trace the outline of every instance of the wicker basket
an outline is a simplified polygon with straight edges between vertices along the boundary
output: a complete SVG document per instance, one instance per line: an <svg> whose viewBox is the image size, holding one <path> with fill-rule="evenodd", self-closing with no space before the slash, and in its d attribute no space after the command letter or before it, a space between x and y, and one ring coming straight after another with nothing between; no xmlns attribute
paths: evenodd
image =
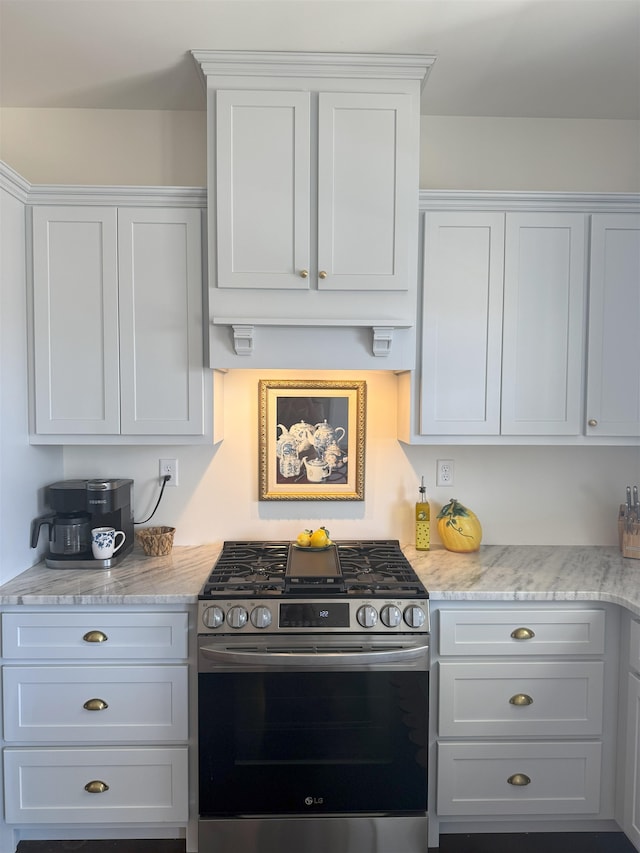
<svg viewBox="0 0 640 853"><path fill-rule="evenodd" d="M162 556L170 554L172 550L175 527L162 526L160 527L150 527L139 530L136 534L146 556Z"/></svg>

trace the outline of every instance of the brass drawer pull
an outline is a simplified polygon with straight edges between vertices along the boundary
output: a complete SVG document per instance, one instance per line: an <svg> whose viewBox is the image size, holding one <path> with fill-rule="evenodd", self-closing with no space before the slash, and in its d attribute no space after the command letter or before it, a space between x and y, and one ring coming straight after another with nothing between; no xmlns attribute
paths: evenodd
<svg viewBox="0 0 640 853"><path fill-rule="evenodd" d="M529 628L524 627L520 627L513 630L510 635L513 639L520 640L526 640L534 638L535 634L533 630Z"/></svg>
<svg viewBox="0 0 640 853"><path fill-rule="evenodd" d="M509 699L509 703L515 706L528 706L534 703L532 697L526 694L515 694Z"/></svg>
<svg viewBox="0 0 640 853"><path fill-rule="evenodd" d="M308 270L304 269L301 269L299 273L300 277L305 278L307 278L309 274Z"/></svg>
<svg viewBox="0 0 640 853"><path fill-rule="evenodd" d="M516 773L509 777L507 781L510 785L517 786L528 786L531 782L531 778L524 774L520 773Z"/></svg>
<svg viewBox="0 0 640 853"><path fill-rule="evenodd" d="M109 790L109 786L105 782L98 780L92 780L85 785L84 788L88 793L95 794L103 793Z"/></svg>
<svg viewBox="0 0 640 853"><path fill-rule="evenodd" d="M323 270L321 270L318 275L319 275L319 278L324 280L325 279L327 278L327 272Z"/></svg>
<svg viewBox="0 0 640 853"><path fill-rule="evenodd" d="M93 630L88 632L83 636L83 640L89 643L101 643L108 640L108 636L101 631L97 630Z"/></svg>
<svg viewBox="0 0 640 853"><path fill-rule="evenodd" d="M83 708L89 711L99 711L104 710L108 708L107 702L101 699L97 698L93 698L88 700L83 704Z"/></svg>

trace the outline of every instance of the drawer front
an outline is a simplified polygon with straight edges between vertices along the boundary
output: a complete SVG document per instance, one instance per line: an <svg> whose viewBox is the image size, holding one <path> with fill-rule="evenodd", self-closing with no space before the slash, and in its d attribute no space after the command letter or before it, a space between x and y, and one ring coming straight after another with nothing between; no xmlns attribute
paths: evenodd
<svg viewBox="0 0 640 853"><path fill-rule="evenodd" d="M444 736L503 736L554 735L581 736L601 734L603 721L603 691L604 665L601 661L549 662L462 662L444 661L439 664L439 735Z"/></svg>
<svg viewBox="0 0 640 853"><path fill-rule="evenodd" d="M630 626L630 633L629 638L630 642L629 653L629 663L630 669L640 673L640 622L631 619Z"/></svg>
<svg viewBox="0 0 640 853"><path fill-rule="evenodd" d="M182 822L188 820L188 764L186 747L172 748L105 749L18 749L8 748L4 750L5 796L5 819L7 823L73 823L80 824L114 822ZM93 793L84 788L92 783Z"/></svg>
<svg viewBox="0 0 640 853"><path fill-rule="evenodd" d="M601 743L596 742L558 742L528 743L442 743L438 745L438 780L437 811L439 815L518 815L597 814L599 810L600 792Z"/></svg>
<svg viewBox="0 0 640 853"><path fill-rule="evenodd" d="M604 650L604 636L605 614L602 609L576 610L528 610L524 609L484 610L444 610L439 612L439 650L441 655L474 656L498 655L502 656L585 655L603 654Z"/></svg>
<svg viewBox="0 0 640 853"><path fill-rule="evenodd" d="M46 612L4 613L2 623L3 654L5 658L26 659L31 658L52 659L69 658L85 660L122 659L185 659L188 653L188 614L184 612L152 612L140 611L124 613L88 611L74 613Z"/></svg>
<svg viewBox="0 0 640 853"><path fill-rule="evenodd" d="M98 667L79 666L4 666L2 674L5 741L14 742L66 742L70 743L120 741L150 742L183 741L188 738L188 670L186 665L124 666L102 665Z"/></svg>

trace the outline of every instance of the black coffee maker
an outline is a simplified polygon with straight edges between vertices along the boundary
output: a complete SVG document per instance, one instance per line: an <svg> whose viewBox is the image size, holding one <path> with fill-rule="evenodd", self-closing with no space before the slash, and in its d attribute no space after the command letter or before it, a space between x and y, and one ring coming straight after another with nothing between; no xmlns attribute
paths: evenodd
<svg viewBox="0 0 640 853"><path fill-rule="evenodd" d="M49 534L49 548L45 556L46 565L53 568L108 568L118 564L132 550L134 543L134 530L131 506L133 479L100 479L82 480L64 480L46 487L46 503L53 511L33 520L31 528L31 548L37 547L41 528L47 525ZM112 527L125 533L124 544L113 557L103 560L93 558L91 544L91 530L96 527Z"/></svg>

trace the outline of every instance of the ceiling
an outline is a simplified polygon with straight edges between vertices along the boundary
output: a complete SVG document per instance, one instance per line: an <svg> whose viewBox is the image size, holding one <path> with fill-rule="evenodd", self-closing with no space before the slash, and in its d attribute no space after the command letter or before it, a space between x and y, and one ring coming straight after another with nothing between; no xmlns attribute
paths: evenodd
<svg viewBox="0 0 640 853"><path fill-rule="evenodd" d="M422 114L447 115L597 119L640 119L640 0L0 0L0 107L184 110L205 110L205 99L198 69L189 51L195 49L327 51L430 54L437 57L423 94Z"/></svg>

